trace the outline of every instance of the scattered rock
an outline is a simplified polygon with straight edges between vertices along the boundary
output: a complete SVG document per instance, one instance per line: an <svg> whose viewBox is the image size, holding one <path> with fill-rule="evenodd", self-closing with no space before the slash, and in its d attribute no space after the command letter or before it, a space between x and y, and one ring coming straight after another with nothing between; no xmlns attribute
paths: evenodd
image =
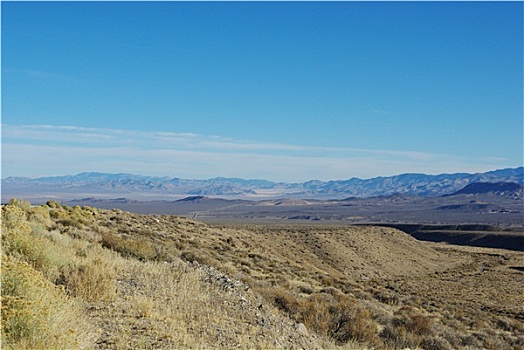
<svg viewBox="0 0 524 350"><path fill-rule="evenodd" d="M297 323L295 326L295 328L298 334L305 336L309 335L306 327L303 323Z"/></svg>

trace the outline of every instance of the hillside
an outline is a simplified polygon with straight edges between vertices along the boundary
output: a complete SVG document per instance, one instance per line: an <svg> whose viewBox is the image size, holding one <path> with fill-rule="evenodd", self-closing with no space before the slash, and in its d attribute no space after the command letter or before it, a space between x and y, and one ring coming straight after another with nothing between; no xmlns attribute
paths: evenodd
<svg viewBox="0 0 524 350"><path fill-rule="evenodd" d="M179 250L161 243L160 236L151 237L151 231L145 231L149 222L160 223L159 219L151 217L129 217L122 212L100 211L94 208L64 208L52 202L49 206L31 208L27 202L16 201L2 208L2 349L108 349L243 348L338 348L329 342L297 330L297 323L263 300L248 285L229 277L209 266L181 259ZM190 235L195 227L200 229L202 225L188 220L175 218L168 224L173 230L171 237L183 231ZM124 218L135 224L138 235L118 234Z"/></svg>
<svg viewBox="0 0 524 350"><path fill-rule="evenodd" d="M158 349L191 348L360 349L371 346L377 349L417 348L436 349L498 348L517 349L524 343L521 308L524 298L520 292L524 278L522 252L470 249L421 242L400 231L387 227L308 225L235 225L212 226L186 218L167 215L142 215L116 210L62 206L55 202L33 208L24 201L13 201L2 209L2 344L7 348L49 348L53 339L68 347L111 349L153 348ZM34 334L21 333L19 323L28 321ZM24 287L41 285L41 290L29 294ZM35 297L45 305L35 304Z"/></svg>

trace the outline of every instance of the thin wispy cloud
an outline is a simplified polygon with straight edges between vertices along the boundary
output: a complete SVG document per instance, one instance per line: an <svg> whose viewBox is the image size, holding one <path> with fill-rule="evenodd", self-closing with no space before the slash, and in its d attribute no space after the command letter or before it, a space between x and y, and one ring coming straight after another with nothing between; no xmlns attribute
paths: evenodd
<svg viewBox="0 0 524 350"><path fill-rule="evenodd" d="M365 149L334 147L325 147L279 143L273 143L255 142L247 140L237 140L226 137L201 135L193 133L180 133L160 131L156 132L113 129L91 128L68 126L36 125L3 125L2 134L5 140L13 139L31 141L44 141L50 144L72 144L78 146L96 144L100 147L115 145L131 145L158 149L174 147L181 147L189 149L205 149L215 151L227 151L250 152L258 151L265 152L288 152L298 155L305 155L318 154L327 155L360 154L370 156L389 156L411 158L415 160L431 160L432 154L421 152Z"/></svg>
<svg viewBox="0 0 524 350"><path fill-rule="evenodd" d="M314 179L329 180L355 177L366 178L392 175L407 172L436 173L468 171L473 172L491 170L505 165L503 159L479 159L474 162L453 155L431 154L422 152L309 146L280 143L265 143L246 140L237 140L225 137L161 131L144 131L45 125L4 125L2 129L3 148L2 153L3 176L25 176L32 177L71 174L87 171L119 172L188 178L209 178L218 176L267 179L277 181L299 182Z"/></svg>
<svg viewBox="0 0 524 350"><path fill-rule="evenodd" d="M38 70L22 68L7 68L2 68L3 74L13 74L25 76L30 78L43 79L48 79L66 82L73 82L77 80L72 77L67 75L50 72Z"/></svg>

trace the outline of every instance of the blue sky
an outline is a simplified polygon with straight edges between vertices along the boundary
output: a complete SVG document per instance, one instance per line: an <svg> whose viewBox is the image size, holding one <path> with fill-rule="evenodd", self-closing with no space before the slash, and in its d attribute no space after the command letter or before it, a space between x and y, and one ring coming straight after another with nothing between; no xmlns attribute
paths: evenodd
<svg viewBox="0 0 524 350"><path fill-rule="evenodd" d="M73 174L85 171L118 172L188 178L235 177L290 181L342 179L353 177L367 178L408 172L439 173L484 171L523 165L523 2L515 2L135 2L2 2L2 176L43 176Z"/></svg>

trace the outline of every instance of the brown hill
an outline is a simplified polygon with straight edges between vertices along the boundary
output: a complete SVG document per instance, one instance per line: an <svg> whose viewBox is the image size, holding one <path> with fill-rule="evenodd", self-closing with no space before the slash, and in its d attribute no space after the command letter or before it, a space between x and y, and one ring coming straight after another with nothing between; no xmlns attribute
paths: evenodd
<svg viewBox="0 0 524 350"><path fill-rule="evenodd" d="M234 261L240 257L254 257L254 262L263 265L272 264L275 271L289 271L293 278L316 271L341 279L359 280L363 278L390 277L405 275L418 275L446 268L454 264L447 257L399 230L375 227L349 227L331 226L313 227L305 225L263 225L240 229L223 228L212 236L214 246L221 245L219 236L226 236L235 241L243 242L249 239L249 246L231 247L223 246L221 253L229 257L229 261ZM200 242L206 241L203 237Z"/></svg>

